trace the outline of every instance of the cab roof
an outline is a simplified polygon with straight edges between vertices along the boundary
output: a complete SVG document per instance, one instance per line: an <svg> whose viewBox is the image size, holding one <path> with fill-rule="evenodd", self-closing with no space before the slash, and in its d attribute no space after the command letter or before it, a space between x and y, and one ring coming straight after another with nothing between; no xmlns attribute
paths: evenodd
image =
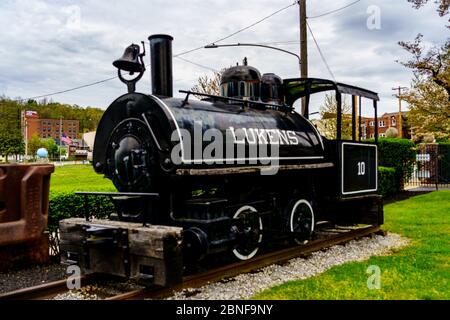
<svg viewBox="0 0 450 320"><path fill-rule="evenodd" d="M348 94L367 98L375 101L379 101L379 97L377 93L366 89L326 79L314 78L293 78L289 79L284 79L283 81L285 100L288 105L291 105L300 98L324 91L328 91L332 90L342 94Z"/></svg>

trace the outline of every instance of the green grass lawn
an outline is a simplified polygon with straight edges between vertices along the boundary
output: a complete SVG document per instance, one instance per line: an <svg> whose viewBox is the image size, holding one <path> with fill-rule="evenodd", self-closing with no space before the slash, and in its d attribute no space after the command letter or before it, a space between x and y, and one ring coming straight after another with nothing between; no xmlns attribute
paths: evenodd
<svg viewBox="0 0 450 320"><path fill-rule="evenodd" d="M322 274L308 279L289 282L264 291L253 298L258 299L403 299L450 299L450 191L438 191L414 197L385 206L385 224L382 229L403 235L411 240L410 245L388 256L371 257L368 261L349 263L334 267ZM366 271L369 265L378 265L381 270L381 288L369 290L367 286L368 275Z"/></svg>
<svg viewBox="0 0 450 320"><path fill-rule="evenodd" d="M75 191L97 191L101 192L110 191L117 191L110 180L103 178L103 176L96 173L91 165L65 165L55 167L55 172L51 175L50 186L50 197L49 206L48 229L53 232L58 228L59 220L68 218L84 216L85 212L84 205L84 197L74 194ZM106 217L113 209L112 204L108 197L89 197L88 201L91 215L100 218Z"/></svg>
<svg viewBox="0 0 450 320"><path fill-rule="evenodd" d="M81 191L116 191L111 181L96 173L91 165L66 165L64 166L59 166L55 167L55 172L51 175L50 192L51 193Z"/></svg>

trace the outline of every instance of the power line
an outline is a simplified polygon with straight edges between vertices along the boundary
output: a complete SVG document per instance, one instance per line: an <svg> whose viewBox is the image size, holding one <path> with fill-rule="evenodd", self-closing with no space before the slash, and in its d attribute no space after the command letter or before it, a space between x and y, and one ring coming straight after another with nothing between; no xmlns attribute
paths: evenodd
<svg viewBox="0 0 450 320"><path fill-rule="evenodd" d="M295 2L274 12L271 14L257 21L246 27L240 29L225 37L219 39L211 43L215 43L220 42L229 38L237 34L250 28L279 13L295 5L297 5L297 1L295 1Z"/></svg>
<svg viewBox="0 0 450 320"><path fill-rule="evenodd" d="M292 40L290 41L284 41L266 42L258 42L254 44L267 45L285 45L298 44L301 42L297 40Z"/></svg>
<svg viewBox="0 0 450 320"><path fill-rule="evenodd" d="M276 11L266 16L251 24L232 33L226 36L209 43L209 44L221 42L222 41L232 37L237 34L249 29L254 26L264 21L281 12L297 4L296 0L295 2ZM174 57L178 57L204 48L204 45L198 47L182 52L178 54L174 55Z"/></svg>
<svg viewBox="0 0 450 320"><path fill-rule="evenodd" d="M250 28L260 23L281 12L297 4L297 0L295 2L276 11L267 16L264 17L253 23L230 34L211 43L220 42L229 38ZM117 76L105 79L84 85L43 95L36 96L25 99L19 99L18 101L32 100L64 93L73 91L92 86L112 80L117 78ZM173 55L173 57L180 58L180 56L185 55L189 53L197 51L204 48L204 45ZM184 59L184 61L194 64L203 68L206 68L215 71L217 71L209 67L203 66L194 62Z"/></svg>
<svg viewBox="0 0 450 320"><path fill-rule="evenodd" d="M326 12L322 14L310 17L308 17L308 19L312 19L321 17L337 12L347 8L354 5L362 0L357 0L344 6L340 8Z"/></svg>
<svg viewBox="0 0 450 320"><path fill-rule="evenodd" d="M210 70L214 72L218 72L217 70L211 67L207 66L201 64L185 58L181 58L180 55L184 54L182 53L178 54L173 55L173 58L178 58L178 59L190 64L197 66L204 69ZM193 51L198 49L196 48L194 49L185 51L184 55L185 54ZM147 40L144 44L150 47L150 44ZM146 65L146 67L149 67L151 65Z"/></svg>
<svg viewBox="0 0 450 320"><path fill-rule="evenodd" d="M110 81L117 78L117 76L116 76L94 82L76 87L60 91L55 92L48 94L41 95L28 98L24 99L19 99L16 101L22 101L33 100L50 96L64 93L77 90L88 87L92 86L109 81Z"/></svg>
<svg viewBox="0 0 450 320"><path fill-rule="evenodd" d="M172 57L178 57L192 52L197 51L204 48L204 46L199 46L201 47L196 47L196 48L184 51L178 54L176 54Z"/></svg>
<svg viewBox="0 0 450 320"><path fill-rule="evenodd" d="M316 39L310 26L308 22L306 22L308 29L311 35L316 46L321 57L321 58L333 79L336 83L336 81L335 77L328 64L324 56Z"/></svg>
<svg viewBox="0 0 450 320"><path fill-rule="evenodd" d="M219 72L219 71L213 68L203 65L187 59L185 58L183 58L179 56L175 57L183 61L199 67L202 68L210 70L214 72Z"/></svg>

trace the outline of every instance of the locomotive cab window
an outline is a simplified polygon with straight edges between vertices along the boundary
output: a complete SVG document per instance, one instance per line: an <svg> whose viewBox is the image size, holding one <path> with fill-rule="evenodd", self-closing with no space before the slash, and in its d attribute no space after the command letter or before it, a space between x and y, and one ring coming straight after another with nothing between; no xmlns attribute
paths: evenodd
<svg viewBox="0 0 450 320"><path fill-rule="evenodd" d="M292 107L297 100L303 99L302 114L305 118L309 118L310 114L310 103L317 94L325 94L324 101L325 109L329 109L322 112L320 121L324 122L327 129L326 136L334 140L340 140L361 141L362 135L362 125L361 106L364 101L371 101L371 107L375 126L374 135L376 144L378 140L378 129L379 121L377 115L377 104L379 98L377 93L361 88L324 79L310 78L298 78L294 79L284 79L283 84L285 103ZM333 125L325 124L332 121Z"/></svg>

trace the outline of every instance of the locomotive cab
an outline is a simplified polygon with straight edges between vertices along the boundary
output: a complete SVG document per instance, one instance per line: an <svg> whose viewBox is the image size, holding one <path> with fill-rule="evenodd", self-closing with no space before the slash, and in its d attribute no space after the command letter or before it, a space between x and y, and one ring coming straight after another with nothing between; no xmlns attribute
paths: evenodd
<svg viewBox="0 0 450 320"><path fill-rule="evenodd" d="M317 93L330 91L335 93L337 106L335 139L324 139L326 159L333 163L333 167L325 170L323 175L324 179L332 179L333 183L325 184L317 184L318 192L323 199L320 203L321 217L340 223L371 224L379 225L383 224L383 209L381 196L378 195L378 158L377 151L378 136L377 121L375 121L375 129L374 142L362 141L361 128L361 114L361 99L371 100L373 104L374 119L377 119L377 103L379 99L378 94L369 90L324 79L310 78L284 79L285 100L287 104L293 106L294 102L301 98L305 98L304 117L309 119L309 112L310 96ZM342 106L342 98L344 94L351 95L352 99L351 111L351 139L342 140L342 122L343 117Z"/></svg>

